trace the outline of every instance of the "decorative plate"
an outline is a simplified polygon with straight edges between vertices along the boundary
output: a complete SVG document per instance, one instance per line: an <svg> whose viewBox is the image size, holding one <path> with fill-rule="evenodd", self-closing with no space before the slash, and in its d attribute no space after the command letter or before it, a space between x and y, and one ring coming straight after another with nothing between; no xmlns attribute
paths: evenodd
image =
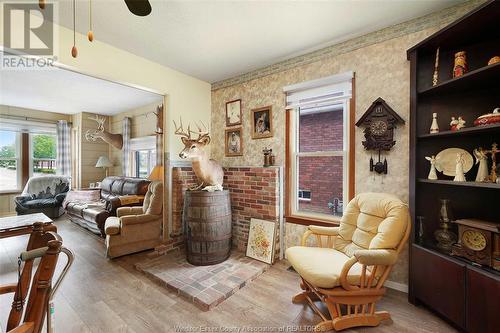
<svg viewBox="0 0 500 333"><path fill-rule="evenodd" d="M455 176L456 170L456 159L458 153L463 153L464 161L463 170L465 174L470 171L473 166L473 158L471 154L465 150L460 148L449 148L444 150L443 150L436 155L436 163L435 165L437 170L447 176Z"/></svg>

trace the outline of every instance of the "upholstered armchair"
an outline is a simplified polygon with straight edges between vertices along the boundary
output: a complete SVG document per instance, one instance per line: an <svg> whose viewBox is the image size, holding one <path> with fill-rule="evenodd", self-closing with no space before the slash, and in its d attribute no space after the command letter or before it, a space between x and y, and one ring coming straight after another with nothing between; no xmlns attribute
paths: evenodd
<svg viewBox="0 0 500 333"><path fill-rule="evenodd" d="M64 214L64 210L62 206L64 200L69 190L70 181L68 177L64 176L47 175L43 176L30 177L21 195L17 196L14 200L16 205L16 211L18 215L22 215L36 213L42 213L51 218L56 218Z"/></svg>
<svg viewBox="0 0 500 333"><path fill-rule="evenodd" d="M143 206L125 207L117 208L117 217L107 217L105 225L107 256L112 258L153 248L159 243L161 235L163 200L163 184L159 181L154 181L149 184L147 193L144 198Z"/></svg>
<svg viewBox="0 0 500 333"><path fill-rule="evenodd" d="M317 330L340 330L357 326L377 326L382 320L391 318L387 311L375 311L375 304L385 293L384 283L409 236L411 224L407 205L393 195L379 193L363 193L355 197L347 206L339 227L331 227L309 226L303 237L301 246L288 247L286 254L288 260L301 277L301 287L304 291L293 298L294 303L308 302L314 311L324 320L316 326ZM318 308L314 301L320 301L325 303L329 313L329 317ZM310 236L315 240L315 246L311 246Z"/></svg>

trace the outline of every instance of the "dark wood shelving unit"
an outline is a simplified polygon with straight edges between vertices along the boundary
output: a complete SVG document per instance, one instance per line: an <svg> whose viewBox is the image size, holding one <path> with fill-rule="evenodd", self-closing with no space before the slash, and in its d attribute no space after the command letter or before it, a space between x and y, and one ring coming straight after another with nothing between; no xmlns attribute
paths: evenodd
<svg viewBox="0 0 500 333"><path fill-rule="evenodd" d="M462 182L458 182L451 180L431 180L424 178L419 178L418 181L420 183L424 183L440 185L456 186L463 187L467 187L486 188L500 190L500 184L492 183L486 183L470 181Z"/></svg>
<svg viewBox="0 0 500 333"><path fill-rule="evenodd" d="M455 219L474 218L500 224L500 184L474 182L478 168L476 164L466 175L468 182L456 182L438 172L438 180L427 180L430 164L424 157L434 155L447 148L462 148L470 153L478 147L489 149L494 142L500 144L500 124L473 127L473 121L481 115L492 112L494 108L500 106L500 64L487 65L489 58L500 54L500 0L494 0L484 4L465 16L432 35L408 51L411 72L410 109L410 208L413 222L418 215L424 218L424 240L417 239L414 226L411 237L410 256L409 301L429 308L463 331L477 333L497 332L500 325L500 273L489 267L477 265L467 259L456 257L438 250L433 233L439 228L440 199L449 199ZM466 50L469 71L460 77L452 78L454 53ZM467 122L467 127L457 131L448 131L451 116L462 116ZM432 86L436 49L440 47L439 84ZM429 134L433 113L437 113L440 133Z"/></svg>

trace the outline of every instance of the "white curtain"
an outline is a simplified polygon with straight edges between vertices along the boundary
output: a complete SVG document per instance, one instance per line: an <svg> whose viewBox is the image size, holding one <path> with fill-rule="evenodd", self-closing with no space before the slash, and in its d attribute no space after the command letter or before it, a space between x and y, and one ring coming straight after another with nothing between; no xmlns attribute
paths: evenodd
<svg viewBox="0 0 500 333"><path fill-rule="evenodd" d="M57 141L56 167L57 165L56 174L71 177L71 140L70 127L69 123L65 120L59 120L56 125Z"/></svg>
<svg viewBox="0 0 500 333"><path fill-rule="evenodd" d="M123 176L132 176L131 168L130 163L131 154L130 143L131 119L131 118L126 116L123 120L123 129L122 133L123 139L123 151L122 172Z"/></svg>

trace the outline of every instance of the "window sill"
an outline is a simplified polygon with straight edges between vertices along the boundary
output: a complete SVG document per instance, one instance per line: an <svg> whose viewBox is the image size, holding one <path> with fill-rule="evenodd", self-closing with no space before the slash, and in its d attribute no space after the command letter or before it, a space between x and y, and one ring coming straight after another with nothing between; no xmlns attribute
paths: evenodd
<svg viewBox="0 0 500 333"><path fill-rule="evenodd" d="M15 194L17 195L21 194L22 191L20 190L6 190L4 191L0 191L0 195L11 195Z"/></svg>
<svg viewBox="0 0 500 333"><path fill-rule="evenodd" d="M296 224L308 226L310 225L325 226L338 226L340 223L340 217L335 217L332 219L327 219L329 220L324 219L310 218L302 216L292 215L287 215L289 216L285 216L286 222Z"/></svg>

